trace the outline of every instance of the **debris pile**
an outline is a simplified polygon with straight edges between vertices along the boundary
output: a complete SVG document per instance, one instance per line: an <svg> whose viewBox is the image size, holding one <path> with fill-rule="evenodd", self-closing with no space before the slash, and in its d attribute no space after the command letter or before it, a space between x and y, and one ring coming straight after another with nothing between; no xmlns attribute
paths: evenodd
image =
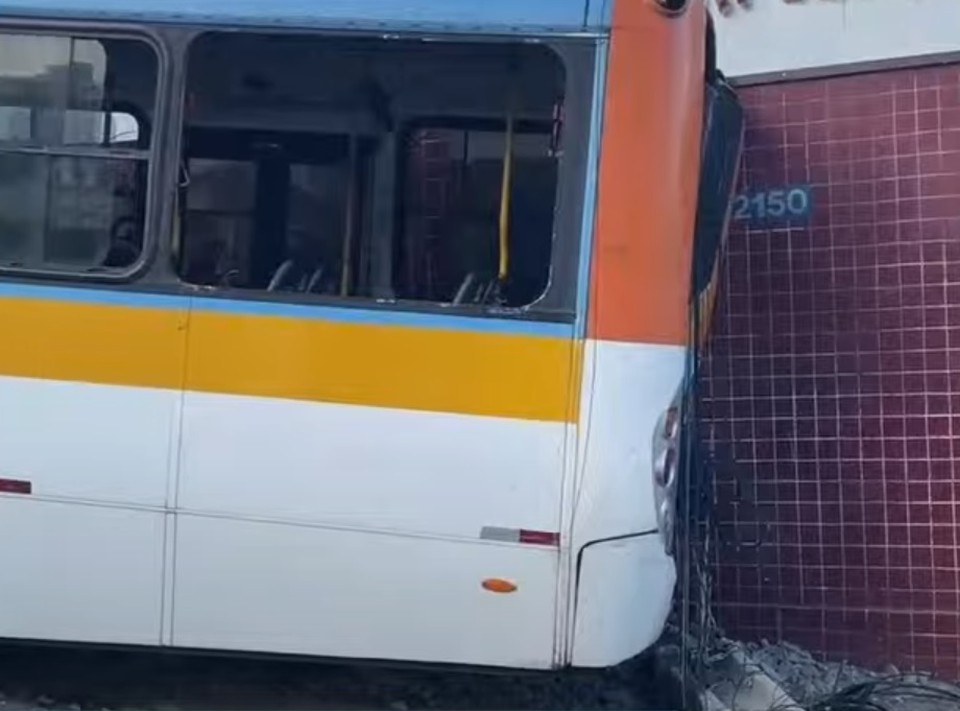
<svg viewBox="0 0 960 711"><path fill-rule="evenodd" d="M960 711L960 685L918 673L903 673L892 667L881 672L868 670L844 663L822 661L796 646L786 643L745 644L722 639L715 642L707 653L699 654L699 670L682 669L679 644L665 646L661 652L661 669L667 671L675 685L684 682L688 709L691 699L704 711Z"/></svg>

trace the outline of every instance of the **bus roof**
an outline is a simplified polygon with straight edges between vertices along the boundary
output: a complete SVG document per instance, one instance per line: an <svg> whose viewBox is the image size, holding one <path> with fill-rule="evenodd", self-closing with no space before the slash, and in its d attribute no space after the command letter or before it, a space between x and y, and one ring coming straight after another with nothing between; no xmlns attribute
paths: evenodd
<svg viewBox="0 0 960 711"><path fill-rule="evenodd" d="M312 28L427 31L526 34L592 34L604 31L609 24L609 6L613 0L201 0L0 0L0 16L85 19L221 25L236 24L293 28Z"/></svg>

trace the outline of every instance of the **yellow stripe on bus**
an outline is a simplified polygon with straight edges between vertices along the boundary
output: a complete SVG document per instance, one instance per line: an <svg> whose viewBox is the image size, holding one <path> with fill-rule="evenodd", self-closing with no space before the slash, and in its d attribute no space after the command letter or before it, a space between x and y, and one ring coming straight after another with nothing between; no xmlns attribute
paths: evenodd
<svg viewBox="0 0 960 711"><path fill-rule="evenodd" d="M446 330L403 326L347 323L282 317L197 311L191 315L187 389L318 401L565 422L569 415L569 385L574 349L573 340L556 337Z"/></svg>
<svg viewBox="0 0 960 711"><path fill-rule="evenodd" d="M15 376L106 384L169 388L181 388L186 337L186 310L142 308L105 304L14 297L0 299L0 373Z"/></svg>
<svg viewBox="0 0 960 711"><path fill-rule="evenodd" d="M551 421L575 421L578 409L570 387L579 371L580 352L575 341L562 337L330 321L282 316L197 310L158 308L13 297L0 299L0 324L3 328L0 373L7 375L105 384L166 388L241 395Z"/></svg>

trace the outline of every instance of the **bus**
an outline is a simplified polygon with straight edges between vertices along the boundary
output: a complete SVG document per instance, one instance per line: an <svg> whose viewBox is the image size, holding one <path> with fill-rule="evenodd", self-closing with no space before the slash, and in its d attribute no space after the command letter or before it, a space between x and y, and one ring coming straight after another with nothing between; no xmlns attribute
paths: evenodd
<svg viewBox="0 0 960 711"><path fill-rule="evenodd" d="M666 621L677 576L673 540L680 396L688 355L691 267L712 56L710 20L703 0L6 0L0 0L0 605L0 639L524 669L613 666L653 645Z"/></svg>

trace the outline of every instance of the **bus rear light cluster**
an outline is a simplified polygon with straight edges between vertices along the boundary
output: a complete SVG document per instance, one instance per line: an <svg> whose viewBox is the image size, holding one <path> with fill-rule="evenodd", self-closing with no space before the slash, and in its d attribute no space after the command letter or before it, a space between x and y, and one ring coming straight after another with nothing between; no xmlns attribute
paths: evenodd
<svg viewBox="0 0 960 711"><path fill-rule="evenodd" d="M671 441L675 441L679 435L680 419L679 420L680 412L678 406L673 405L666 410L664 417L664 437Z"/></svg>
<svg viewBox="0 0 960 711"><path fill-rule="evenodd" d="M672 403L662 414L655 429L652 451L653 459L652 463L657 521L659 530L667 553L673 555L673 546L674 530L676 519L676 492L680 434L681 429L680 390Z"/></svg>
<svg viewBox="0 0 960 711"><path fill-rule="evenodd" d="M669 448L664 451L663 456L657 461L654 467L654 474L656 485L660 487L668 487L672 485L674 477L676 473L676 448Z"/></svg>

